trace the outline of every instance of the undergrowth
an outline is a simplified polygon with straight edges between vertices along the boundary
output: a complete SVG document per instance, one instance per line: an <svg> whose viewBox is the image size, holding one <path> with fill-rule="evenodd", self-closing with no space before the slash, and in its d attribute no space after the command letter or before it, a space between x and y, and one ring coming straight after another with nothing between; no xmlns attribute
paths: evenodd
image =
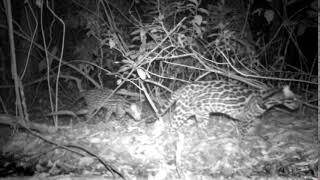
<svg viewBox="0 0 320 180"><path fill-rule="evenodd" d="M87 1L86 5L79 1L69 2L69 13L62 13L65 7L58 5L54 9L52 4L28 4L27 8L37 26L30 35L21 29L16 29L15 36L28 41L30 45L26 62L29 63L32 47L44 53L38 67L38 78L27 82L23 81L23 74L17 77L15 85L19 87L16 93L24 100L23 91L35 84L46 80L47 91L52 112L59 108L59 92L72 87L81 90L108 86L115 90L123 88L142 92L155 109L154 100L174 90L187 82L226 79L238 80L256 88L276 87L288 84L301 96L305 104L315 108L317 104L317 80L316 53L308 59L301 48L299 37L305 34L308 28L316 28L317 16L316 1L310 1L303 3L296 1L283 1L282 8L269 4L259 7L259 3L254 1L224 1L202 2L197 0L179 1L146 1L142 0L129 3L122 1L117 2L99 1ZM49 22L38 21L35 6L50 15ZM34 41L36 32L41 32L42 40ZM290 61L290 52L295 51L298 57ZM28 112L19 110L19 114L26 117ZM27 109L22 100L20 104L21 109ZM4 102L1 106L6 109ZM66 34L69 41L65 41ZM9 85L12 81L5 81ZM59 16L55 11L64 16Z"/></svg>

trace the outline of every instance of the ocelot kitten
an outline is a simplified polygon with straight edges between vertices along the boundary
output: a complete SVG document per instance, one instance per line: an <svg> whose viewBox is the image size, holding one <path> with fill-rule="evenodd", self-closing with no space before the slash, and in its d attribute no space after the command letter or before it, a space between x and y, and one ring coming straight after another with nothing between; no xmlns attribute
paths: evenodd
<svg viewBox="0 0 320 180"><path fill-rule="evenodd" d="M188 120L191 116L195 116L198 126L203 127L207 126L210 114L211 113L217 113L224 114L238 121L241 134L245 134L252 128L254 121L257 121L260 116L268 110L275 106L282 105L292 110L296 109L300 106L294 93L286 86L280 89L272 89L264 91L261 91L249 88L241 84L219 80L216 81L196 82L183 86L174 92L168 101L160 111L159 114L162 115L174 104L175 104L174 114L171 121L171 125L175 129L185 124L188 124Z"/></svg>
<svg viewBox="0 0 320 180"><path fill-rule="evenodd" d="M107 110L107 114L105 115L105 119L109 119L112 115L113 114L115 115L116 119L120 119L124 117L126 113L130 115L134 120L139 121L141 118L141 109L136 103L132 103L126 100L123 96L115 94L114 94L110 97L109 97L113 91L113 90L105 88L101 89L96 89L85 91L80 94L84 99L87 105L87 118L91 119L101 108L105 108Z"/></svg>

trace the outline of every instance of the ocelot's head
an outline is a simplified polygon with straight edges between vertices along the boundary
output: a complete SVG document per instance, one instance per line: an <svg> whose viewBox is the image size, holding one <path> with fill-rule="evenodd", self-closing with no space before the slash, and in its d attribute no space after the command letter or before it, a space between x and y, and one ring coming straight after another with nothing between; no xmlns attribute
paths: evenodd
<svg viewBox="0 0 320 180"><path fill-rule="evenodd" d="M269 109L275 106L284 106L289 109L291 110L295 110L299 108L300 104L300 103L296 95L290 90L289 86L285 86L282 88L269 91L262 96L262 106L263 104L264 108Z"/></svg>

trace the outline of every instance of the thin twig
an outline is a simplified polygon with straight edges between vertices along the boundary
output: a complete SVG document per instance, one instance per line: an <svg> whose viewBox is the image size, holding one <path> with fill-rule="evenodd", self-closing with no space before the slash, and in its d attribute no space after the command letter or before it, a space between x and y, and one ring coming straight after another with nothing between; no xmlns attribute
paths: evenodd
<svg viewBox="0 0 320 180"><path fill-rule="evenodd" d="M10 45L11 63L11 68L12 78L14 79L15 87L16 101L16 105L18 108L18 115L24 119L25 117L24 118L23 108L21 102L20 89L21 89L19 81L20 81L20 78L18 77L17 70L16 56L15 52L15 48L13 32L12 17L12 13L11 8L12 8L10 0L7 0L6 3L7 13L8 32ZM23 89L22 90L23 92Z"/></svg>

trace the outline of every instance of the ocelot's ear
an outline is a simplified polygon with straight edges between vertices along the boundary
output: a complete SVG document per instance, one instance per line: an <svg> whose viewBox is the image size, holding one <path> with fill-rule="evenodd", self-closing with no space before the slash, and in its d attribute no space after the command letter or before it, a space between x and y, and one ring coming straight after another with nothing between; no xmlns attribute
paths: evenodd
<svg viewBox="0 0 320 180"><path fill-rule="evenodd" d="M289 86L284 86L286 87L283 87L284 100L283 105L292 110L297 110L301 105L301 96L298 95L294 93L290 90Z"/></svg>
<svg viewBox="0 0 320 180"><path fill-rule="evenodd" d="M291 88L287 85L288 86L284 86L282 89L283 93L286 98L294 97L295 99L296 95L289 89Z"/></svg>

